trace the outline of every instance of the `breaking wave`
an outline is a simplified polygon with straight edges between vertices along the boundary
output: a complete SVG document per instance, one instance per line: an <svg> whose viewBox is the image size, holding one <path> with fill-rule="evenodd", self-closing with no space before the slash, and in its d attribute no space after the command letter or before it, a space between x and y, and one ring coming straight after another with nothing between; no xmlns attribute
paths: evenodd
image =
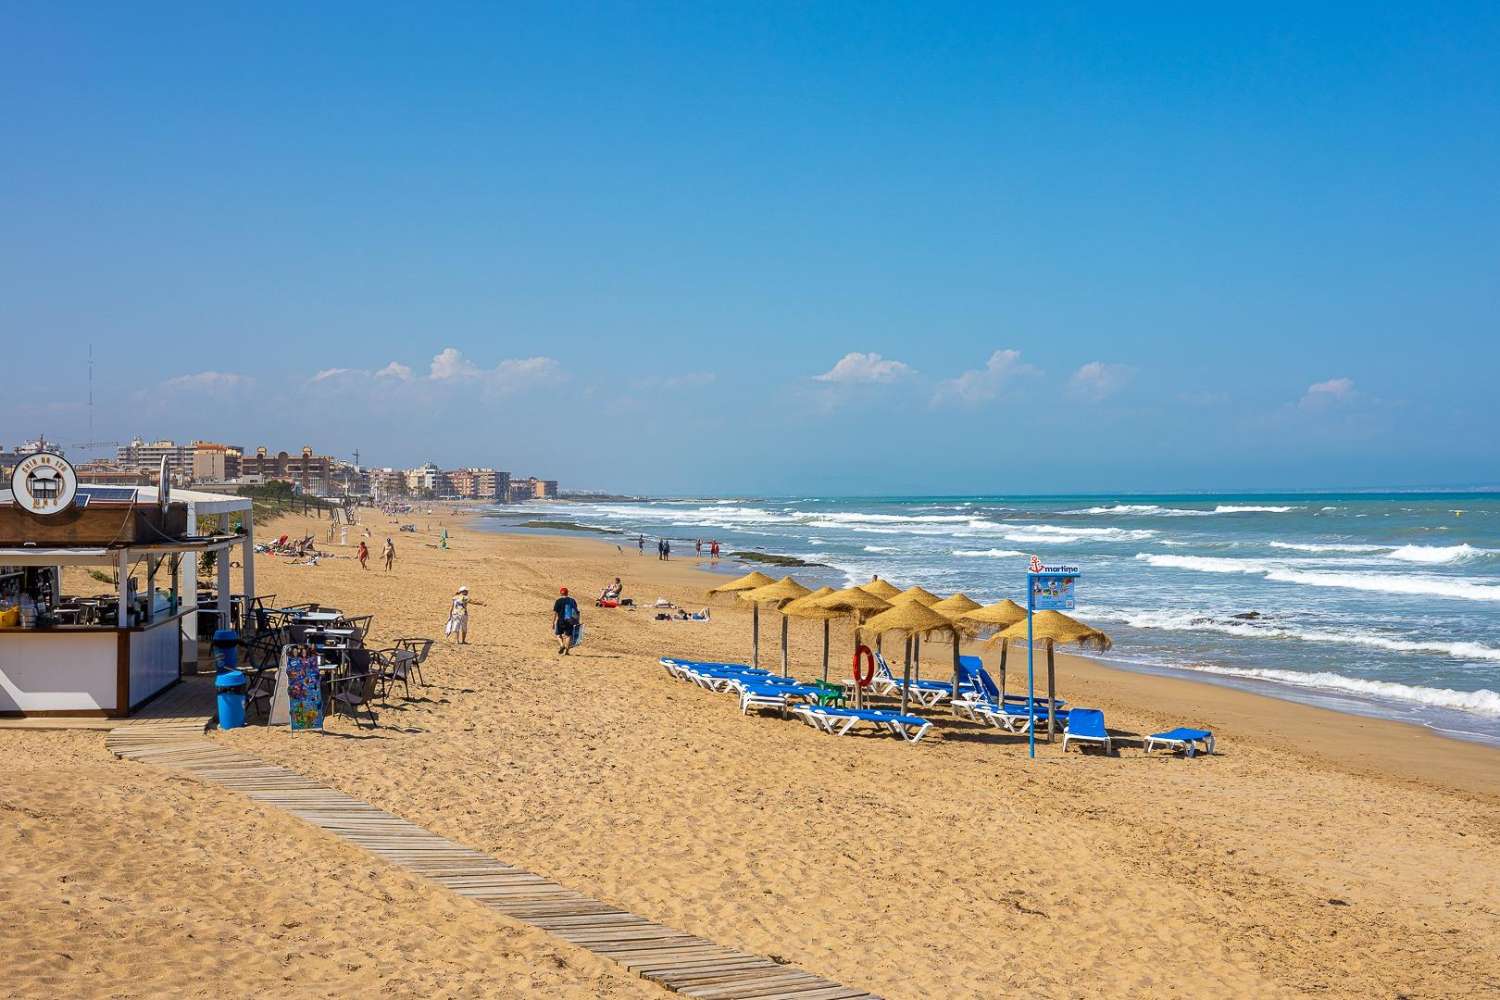
<svg viewBox="0 0 1500 1000"><path fill-rule="evenodd" d="M1500 717L1500 693L1486 689L1468 691L1408 685L1394 682L1351 678L1328 672L1305 673L1267 668L1242 668L1207 665L1194 665L1181 668L1195 672L1271 682L1304 688L1349 694L1428 707L1442 708Z"/></svg>

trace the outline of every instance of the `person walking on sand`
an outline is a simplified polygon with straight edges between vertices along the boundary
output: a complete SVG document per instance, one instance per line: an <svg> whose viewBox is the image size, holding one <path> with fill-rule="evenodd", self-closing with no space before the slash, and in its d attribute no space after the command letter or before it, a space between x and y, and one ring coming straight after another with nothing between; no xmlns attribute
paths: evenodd
<svg viewBox="0 0 1500 1000"><path fill-rule="evenodd" d="M644 535L640 534L638 537L638 550L640 555L644 556Z"/></svg>
<svg viewBox="0 0 1500 1000"><path fill-rule="evenodd" d="M455 593L451 604L450 617L444 628L445 635L449 636L458 635L458 644L466 644L469 618L469 605L483 605L483 602L470 599L468 586L461 586Z"/></svg>
<svg viewBox="0 0 1500 1000"><path fill-rule="evenodd" d="M580 619L578 606L576 600L570 596L567 587L562 587L558 598L553 604L553 630L558 640L558 655L567 655L575 642Z"/></svg>
<svg viewBox="0 0 1500 1000"><path fill-rule="evenodd" d="M670 541L664 538L662 543L663 549L662 559L666 560L670 560L671 548Z"/></svg>
<svg viewBox="0 0 1500 1000"><path fill-rule="evenodd" d="M701 556L703 544L701 539L695 539L695 554Z"/></svg>
<svg viewBox="0 0 1500 1000"><path fill-rule="evenodd" d="M383 558L385 571L389 573L392 569L395 556L395 550L392 538L388 536L385 542L383 550Z"/></svg>
<svg viewBox="0 0 1500 1000"><path fill-rule="evenodd" d="M369 551L365 542L361 541L358 548L357 557L362 569L368 569L367 563L369 556Z"/></svg>
<svg viewBox="0 0 1500 1000"><path fill-rule="evenodd" d="M715 539L710 542L710 550L711 560L715 562L718 560L720 552L720 545L719 540Z"/></svg>

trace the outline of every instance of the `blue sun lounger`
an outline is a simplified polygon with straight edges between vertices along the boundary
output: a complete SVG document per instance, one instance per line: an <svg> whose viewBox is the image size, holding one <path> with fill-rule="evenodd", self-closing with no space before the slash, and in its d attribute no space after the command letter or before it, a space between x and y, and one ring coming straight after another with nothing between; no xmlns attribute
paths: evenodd
<svg viewBox="0 0 1500 1000"><path fill-rule="evenodd" d="M1211 756L1214 752L1214 737L1212 731L1179 727L1169 731L1151 735L1144 741L1144 751L1148 753L1159 747L1182 752L1185 757L1193 757L1199 750L1198 745L1202 743L1202 752Z"/></svg>
<svg viewBox="0 0 1500 1000"><path fill-rule="evenodd" d="M912 744L918 743L931 726L931 722L920 717L880 710L843 708L813 705L801 705L792 710L810 725L824 732L836 735L845 735L863 722Z"/></svg>
<svg viewBox="0 0 1500 1000"><path fill-rule="evenodd" d="M930 707L952 694L952 684L946 681L914 679L904 684L903 678L895 673L881 654L875 653L876 674L873 682L877 693L884 695L899 695L904 685L910 697L914 699L921 705Z"/></svg>
<svg viewBox="0 0 1500 1000"><path fill-rule="evenodd" d="M820 688L794 683L765 683L758 679L742 679L735 684L740 693L740 707L742 714L748 714L749 708L774 708L783 712L788 706L789 700L815 700L821 692Z"/></svg>
<svg viewBox="0 0 1500 1000"><path fill-rule="evenodd" d="M1113 752L1112 740L1105 725L1104 715L1102 711L1095 709L1076 708L1069 711L1061 748L1066 752L1069 742L1087 743L1102 747L1106 755Z"/></svg>

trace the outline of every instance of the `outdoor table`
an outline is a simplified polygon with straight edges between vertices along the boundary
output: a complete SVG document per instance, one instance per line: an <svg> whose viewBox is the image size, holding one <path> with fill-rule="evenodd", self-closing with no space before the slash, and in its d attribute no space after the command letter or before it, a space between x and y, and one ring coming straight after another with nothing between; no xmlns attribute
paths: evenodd
<svg viewBox="0 0 1500 1000"><path fill-rule="evenodd" d="M294 622L298 624L315 624L322 623L331 624L340 620L342 615L336 612L302 612L295 614Z"/></svg>

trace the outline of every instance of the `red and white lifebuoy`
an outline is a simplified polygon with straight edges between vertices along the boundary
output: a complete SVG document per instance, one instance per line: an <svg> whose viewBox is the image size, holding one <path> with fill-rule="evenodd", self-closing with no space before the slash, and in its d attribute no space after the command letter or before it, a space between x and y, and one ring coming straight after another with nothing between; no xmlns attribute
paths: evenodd
<svg viewBox="0 0 1500 1000"><path fill-rule="evenodd" d="M861 644L855 648L853 662L853 679L856 685L863 689L871 686L875 673L875 661L873 652L867 645ZM868 665L868 671L862 674L860 669L862 660Z"/></svg>

